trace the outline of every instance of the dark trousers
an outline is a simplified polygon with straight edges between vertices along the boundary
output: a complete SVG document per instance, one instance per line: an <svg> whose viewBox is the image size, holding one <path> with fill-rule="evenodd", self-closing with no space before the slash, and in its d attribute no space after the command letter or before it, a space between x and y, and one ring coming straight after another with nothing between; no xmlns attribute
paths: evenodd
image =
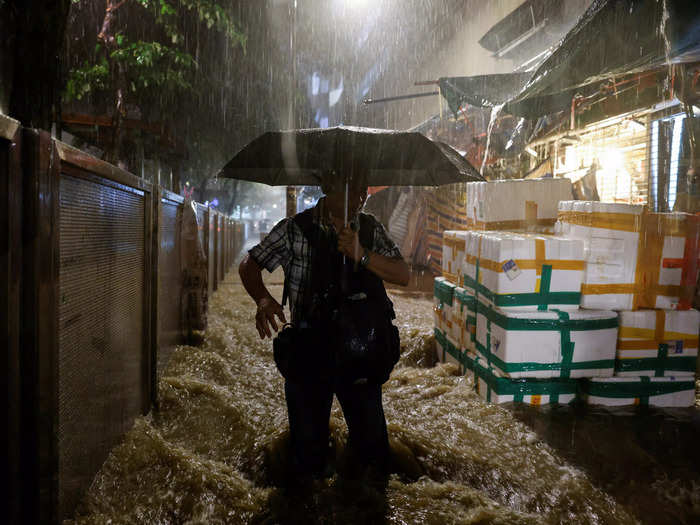
<svg viewBox="0 0 700 525"><path fill-rule="evenodd" d="M296 472L303 475L321 476L325 472L329 440L329 419L334 392L340 404L349 430L348 442L348 456L361 465L373 465L382 470L387 467L389 453L387 427L382 404L381 385L375 383L353 384L338 386L331 383L301 383L285 381L285 390L289 419L292 462Z"/></svg>

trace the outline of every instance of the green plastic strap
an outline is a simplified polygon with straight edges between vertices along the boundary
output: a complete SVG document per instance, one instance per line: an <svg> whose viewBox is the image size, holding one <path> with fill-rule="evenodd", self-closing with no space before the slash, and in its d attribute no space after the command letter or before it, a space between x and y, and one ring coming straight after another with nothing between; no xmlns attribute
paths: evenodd
<svg viewBox="0 0 700 525"><path fill-rule="evenodd" d="M497 395L511 395L516 396L516 401L522 401L525 395L556 395L558 400L558 395L569 394L576 394L578 382L572 379L556 379L550 380L528 379L511 379L498 377L480 363L478 358L473 364L475 375L482 378L489 387L489 390L493 390ZM488 396L487 391L487 399L490 400Z"/></svg>
<svg viewBox="0 0 700 525"><path fill-rule="evenodd" d="M642 406L648 406L649 404L649 396L647 395L643 395L639 396L639 404ZM640 380L643 385L647 385L651 383L649 377L641 377Z"/></svg>
<svg viewBox="0 0 700 525"><path fill-rule="evenodd" d="M445 355L448 345L450 344L446 334L444 332L437 330L438 334L436 334L436 340L440 343L442 355L441 354L440 358L443 363L445 360Z"/></svg>
<svg viewBox="0 0 700 525"><path fill-rule="evenodd" d="M548 298L550 290L551 281L552 265L542 265L541 277L540 286L540 294L547 298ZM549 303L541 303L537 306L539 311L546 311Z"/></svg>
<svg viewBox="0 0 700 525"><path fill-rule="evenodd" d="M655 377L663 377L664 373L665 363L668 357L668 344L664 343L660 343L658 347L658 351L657 356L658 357L657 364L655 371Z"/></svg>
<svg viewBox="0 0 700 525"><path fill-rule="evenodd" d="M461 352L448 340L447 339L446 351L451 355L459 362L461 363Z"/></svg>
<svg viewBox="0 0 700 525"><path fill-rule="evenodd" d="M445 334L440 330L438 328L434 328L434 332L436 341L444 348L447 344L446 334Z"/></svg>
<svg viewBox="0 0 700 525"><path fill-rule="evenodd" d="M462 305L465 306L475 303L475 296L469 292L465 289L459 290L455 289L454 294L455 299Z"/></svg>
<svg viewBox="0 0 700 525"><path fill-rule="evenodd" d="M468 356L469 355L465 352L464 351L461 355L460 361L462 364L465 370L473 370L474 368L474 359Z"/></svg>
<svg viewBox="0 0 700 525"><path fill-rule="evenodd" d="M477 341L476 343L478 351L485 356L491 364L505 373L535 371L539 371L562 370L562 363L538 363L530 362L506 363L497 356L491 353L481 344ZM591 369L598 369L613 368L615 363L614 359L609 359L605 360L595 360L572 363L568 366L568 370Z"/></svg>
<svg viewBox="0 0 700 525"><path fill-rule="evenodd" d="M639 381L619 382L599 382L585 381L584 386L584 390L587 394L598 397L617 398L625 398L646 397L647 399L652 396L674 393L695 389L695 384L694 377L683 378L683 380L667 381L660 381L652 382L649 377L639 377Z"/></svg>
<svg viewBox="0 0 700 525"><path fill-rule="evenodd" d="M560 345L562 357L561 370L560 377L565 378L570 377L570 372L573 359L574 345L576 344L571 341L570 331L567 327L567 322L570 321L570 317L568 313L557 309L553 309L558 315L560 323Z"/></svg>
<svg viewBox="0 0 700 525"><path fill-rule="evenodd" d="M453 298L455 285L447 281L442 281L434 280L434 295L440 302L445 303L451 306L453 305Z"/></svg>
<svg viewBox="0 0 700 525"><path fill-rule="evenodd" d="M480 269L480 258L477 258L475 262L475 279L474 277L475 283L475 287L474 285L475 291L475 296L479 297L478 296L478 288Z"/></svg>
<svg viewBox="0 0 700 525"><path fill-rule="evenodd" d="M491 348L491 322L487 319L487 328L486 343L486 347L482 353L484 354L487 360L487 367L491 367L491 359L492 355ZM477 341L477 348L479 348L479 344Z"/></svg>
<svg viewBox="0 0 700 525"><path fill-rule="evenodd" d="M548 292L544 293L540 292L513 294L495 294L488 289L483 284L479 284L478 289L478 293L486 297L497 307L532 306L544 306L541 310L547 310L547 305L552 304L574 304L578 305L580 302L580 292Z"/></svg>
<svg viewBox="0 0 700 525"><path fill-rule="evenodd" d="M563 323L565 329L572 331L583 331L609 329L618 327L618 320L617 316L603 319L571 319L564 321L560 319L549 319L511 318L480 302L476 305L478 313L485 316L489 320L495 324L506 330L525 331L560 331Z"/></svg>
<svg viewBox="0 0 700 525"><path fill-rule="evenodd" d="M497 307L536 306L539 311L547 311L549 304L574 304L578 305L580 302L580 292L550 292L552 268L552 265L542 265L540 288L540 292L509 294L496 294L481 284L476 285L479 294L484 296Z"/></svg>
<svg viewBox="0 0 700 525"><path fill-rule="evenodd" d="M617 359L615 363L615 370L621 372L625 372L658 371L660 368L664 372L694 372L696 369L696 356L666 356L662 362L659 357L649 358Z"/></svg>

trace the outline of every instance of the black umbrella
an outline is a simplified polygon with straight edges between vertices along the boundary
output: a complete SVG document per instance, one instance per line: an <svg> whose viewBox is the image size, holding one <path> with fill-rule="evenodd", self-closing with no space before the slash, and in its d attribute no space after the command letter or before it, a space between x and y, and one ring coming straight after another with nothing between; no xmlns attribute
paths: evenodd
<svg viewBox="0 0 700 525"><path fill-rule="evenodd" d="M220 172L218 176L274 185L319 185L321 173L334 172L345 179L355 171L367 172L369 186L405 185L434 186L452 183L484 180L473 166L449 145L431 140L420 133L357 127L340 126L331 128L320 128L267 132L255 139L241 150Z"/></svg>

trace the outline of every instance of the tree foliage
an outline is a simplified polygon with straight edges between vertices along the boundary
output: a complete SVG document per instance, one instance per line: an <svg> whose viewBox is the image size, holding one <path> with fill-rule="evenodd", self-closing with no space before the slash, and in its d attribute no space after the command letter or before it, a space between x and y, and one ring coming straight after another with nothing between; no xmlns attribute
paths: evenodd
<svg viewBox="0 0 700 525"><path fill-rule="evenodd" d="M204 94L222 90L221 60L210 52L214 50L235 62L245 59L246 35L233 14L234 3L217 0L108 0L104 2L89 0L74 0L69 25L67 60L68 72L63 98L65 106L89 107L92 112L112 115L114 138L111 145L114 149L112 160L128 158L129 154L123 150L121 122L134 113L140 120L160 123L183 141L203 142L201 126L192 126L185 123L189 114L205 117L209 129L221 123L219 118L210 118L213 113ZM99 33L94 33L94 27L101 27Z"/></svg>

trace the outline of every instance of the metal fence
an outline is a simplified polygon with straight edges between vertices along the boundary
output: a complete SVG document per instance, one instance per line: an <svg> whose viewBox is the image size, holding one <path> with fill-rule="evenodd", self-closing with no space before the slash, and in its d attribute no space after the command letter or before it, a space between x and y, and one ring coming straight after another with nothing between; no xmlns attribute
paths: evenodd
<svg viewBox="0 0 700 525"><path fill-rule="evenodd" d="M21 470L25 466L21 464L21 420L25 415L20 404L20 322L21 296L20 279L22 259L21 218L22 193L21 188L21 135L19 123L4 116L0 116L0 209L0 351L5 352L3 364L0 368L0 377L3 387L3 421L7 434L6 448L2 451L3 466L7 479L2 501L8 523L19 523L23 492Z"/></svg>
<svg viewBox="0 0 700 525"><path fill-rule="evenodd" d="M47 132L20 128L17 123L0 115L0 191L3 201L0 213L0 240L3 256L0 262L0 329L7 365L2 370L7 441L5 508L11 523L56 523L69 516L113 446L119 442L136 417L157 405L157 379L173 349L182 341L184 331L181 226L184 204L183 198L51 138ZM223 278L243 240L227 234L236 230L235 224L217 211L197 205L198 230L209 262L209 281L215 287Z"/></svg>

